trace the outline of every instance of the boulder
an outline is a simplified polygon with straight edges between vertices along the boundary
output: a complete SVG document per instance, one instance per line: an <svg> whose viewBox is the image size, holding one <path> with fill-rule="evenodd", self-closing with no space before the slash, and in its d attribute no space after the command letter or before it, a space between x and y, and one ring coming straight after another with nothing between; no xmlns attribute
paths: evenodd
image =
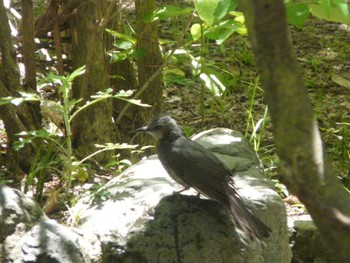
<svg viewBox="0 0 350 263"><path fill-rule="evenodd" d="M77 223L80 230L85 233L93 233L92 237L97 236L103 255L103 262L249 262L291 262L291 252L289 246L285 207L279 196L273 189L271 182L263 176L259 159L241 134L228 129L214 129L198 135L194 139L212 151L235 172L235 181L245 199L247 207L262 221L266 223L273 231L268 239L251 241L240 229L236 228L229 213L217 202L203 197L199 198L194 190L184 192L179 195L173 195L173 192L183 189L167 175L156 155L149 157L132 166L119 176L113 179L94 196L88 197L82 200L73 208L79 219Z"/></svg>
<svg viewBox="0 0 350 263"><path fill-rule="evenodd" d="M18 263L27 262L40 262L45 263L56 262L75 263L86 262L80 246L77 241L82 237L69 228L59 224L55 221L50 219L44 215L38 204L18 190L0 185L0 236L1 243L0 262L14 262Z"/></svg>

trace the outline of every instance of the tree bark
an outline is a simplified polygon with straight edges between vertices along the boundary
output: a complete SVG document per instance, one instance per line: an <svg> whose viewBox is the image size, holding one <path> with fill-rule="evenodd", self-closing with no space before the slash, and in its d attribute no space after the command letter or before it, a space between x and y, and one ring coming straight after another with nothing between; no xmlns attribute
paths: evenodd
<svg viewBox="0 0 350 263"><path fill-rule="evenodd" d="M318 228L323 238L334 252L346 262L350 257L350 196L344 189L337 178L323 150L321 139L310 102L307 96L305 85L293 51L287 27L284 3L280 0L269 0L265 1L251 0L245 1L239 0L240 6L244 13L257 66L261 78L266 100L269 107L273 126L277 152L281 160L280 170L281 174L281 180L287 187L290 192L296 195L305 205Z"/></svg>
<svg viewBox="0 0 350 263"><path fill-rule="evenodd" d="M6 157L7 167L14 172L16 176L14 184L16 185L22 178L20 171L28 172L30 168L33 157L35 153L34 145L27 145L19 152L12 150L13 143L18 140L18 136L15 134L25 131L37 130L40 126L40 121L38 113L36 109L39 108L28 103L23 103L19 106L9 104L1 106L0 117L4 123L7 136L7 155ZM5 8L2 0L0 3L0 53L1 57L0 62L0 97L8 97L6 96L20 97L18 91L22 90L20 83L20 77L18 67L16 61L16 52L13 47L8 20Z"/></svg>
<svg viewBox="0 0 350 263"><path fill-rule="evenodd" d="M74 69L86 64L86 73L82 76L76 79L73 89L73 94L76 99L83 98L85 102L92 99L89 97L97 92L106 90L109 86L109 78L107 70L107 63L104 38L104 26L102 21L107 10L107 1L94 0L85 2L77 8L74 16L72 17L70 26L72 38L72 62ZM96 151L95 144L102 144L114 141L112 117L112 106L111 101L104 101L87 108L73 121L72 132L74 146L77 151L79 157L84 157ZM97 161L107 162L112 153L107 151L96 156Z"/></svg>
<svg viewBox="0 0 350 263"><path fill-rule="evenodd" d="M26 90L32 92L36 92L36 66L35 51L34 32L33 9L33 0L22 0L22 32L22 36L23 56L24 60L25 70L24 86Z"/></svg>
<svg viewBox="0 0 350 263"><path fill-rule="evenodd" d="M136 16L137 22L136 26L137 36L137 49L145 54L137 60L138 74L138 83L139 87L143 86L157 70L162 64L162 57L160 52L158 34L158 22L146 23L143 22L146 14L155 10L156 6L154 0L135 0ZM161 110L162 96L162 76L160 73L148 86L147 92L143 92L140 98L142 102L147 103L153 106L152 108L139 108L141 115L141 122L137 125L141 125L150 119L151 115L159 114Z"/></svg>

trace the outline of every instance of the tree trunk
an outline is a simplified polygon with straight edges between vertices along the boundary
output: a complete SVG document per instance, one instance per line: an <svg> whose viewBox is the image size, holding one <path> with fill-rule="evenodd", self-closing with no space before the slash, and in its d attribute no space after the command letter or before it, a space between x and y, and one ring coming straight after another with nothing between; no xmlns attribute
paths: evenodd
<svg viewBox="0 0 350 263"><path fill-rule="evenodd" d="M40 128L40 121L38 111L37 113L38 106L34 106L28 103L23 103L19 106L9 104L1 106L0 117L4 123L7 136L7 155L6 157L7 167L14 172L16 176L14 184L16 185L22 178L20 171L28 172L30 168L33 157L35 153L34 145L27 145L19 152L12 150L13 143L18 140L18 136L15 134L26 131L36 130ZM1 57L0 62L0 97L8 97L6 96L20 97L18 91L22 90L20 83L20 77L16 60L16 53L13 47L8 20L3 2L2 0L0 3L0 53Z"/></svg>
<svg viewBox="0 0 350 263"><path fill-rule="evenodd" d="M341 185L330 165L328 164L326 155L322 148L322 143L310 102L307 96L305 85L293 51L287 27L284 3L280 0L273 0L263 1L251 0L245 1L239 0L240 6L244 12L257 67L261 76L262 84L265 91L265 97L270 110L276 144L276 149L281 161L281 181L286 184L290 192L296 195L305 205L324 239L333 251L346 262L350 257L350 196Z"/></svg>
<svg viewBox="0 0 350 263"><path fill-rule="evenodd" d="M85 102L92 99L89 97L97 92L106 90L109 86L109 78L106 63L108 63L106 58L104 36L104 27L102 24L102 17L106 14L107 6L107 1L95 0L85 2L77 8L74 16L71 20L72 52L72 62L74 69L86 64L86 74L76 79L73 89L75 99L83 98ZM73 121L72 133L74 146L78 153L78 157L84 157L96 151L95 144L102 144L114 141L113 130L111 101L104 101L87 108ZM106 152L96 156L97 161L107 162L111 155L111 152Z"/></svg>
<svg viewBox="0 0 350 263"><path fill-rule="evenodd" d="M145 53L137 60L138 74L138 81L139 87L142 87L158 69L162 64L162 57L160 52L158 34L158 22L146 23L143 22L146 14L155 10L156 6L154 0L135 0L136 16L137 22L136 26L137 36L137 49L143 53ZM141 94L140 98L142 102L152 105L152 108L139 108L139 112L141 113L141 122L137 125L141 125L150 119L151 115L159 114L161 110L162 98L162 76L160 73L154 80L149 83L146 91Z"/></svg>
<svg viewBox="0 0 350 263"><path fill-rule="evenodd" d="M35 51L34 32L33 9L33 0L22 0L22 30L22 34L23 56L24 60L25 70L24 86L26 90L32 92L36 92L36 66Z"/></svg>

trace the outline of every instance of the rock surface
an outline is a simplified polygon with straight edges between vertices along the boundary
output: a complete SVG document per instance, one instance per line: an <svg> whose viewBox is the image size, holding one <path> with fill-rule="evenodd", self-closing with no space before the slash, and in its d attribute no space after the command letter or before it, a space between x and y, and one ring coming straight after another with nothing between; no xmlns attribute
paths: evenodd
<svg viewBox="0 0 350 263"><path fill-rule="evenodd" d="M278 195L272 189L272 184L263 176L259 167L260 163L256 155L242 135L227 129L214 129L194 137L197 141L212 151L232 169L236 170L235 181L246 201L247 205L259 219L266 223L272 230L271 236L262 242L249 240L242 231L236 229L228 213L215 201L197 198L195 191L186 191L178 196L171 194L181 188L172 181L163 168L156 156L152 156L132 166L121 175L109 182L100 192L108 195L109 199L101 204L98 200L99 196L91 197L79 202L74 209L79 215L80 220L78 224L82 232L93 232L97 237L104 252L103 257L103 262L252 262L290 262L291 254L288 242L288 238L285 207Z"/></svg>
<svg viewBox="0 0 350 263"><path fill-rule="evenodd" d="M70 229L57 223L57 222L46 217L43 213L38 205L31 199L19 191L5 186L0 185L0 251L0 262L41 262L45 263L56 262L76 263L85 262L82 250L78 244L78 240L80 236Z"/></svg>

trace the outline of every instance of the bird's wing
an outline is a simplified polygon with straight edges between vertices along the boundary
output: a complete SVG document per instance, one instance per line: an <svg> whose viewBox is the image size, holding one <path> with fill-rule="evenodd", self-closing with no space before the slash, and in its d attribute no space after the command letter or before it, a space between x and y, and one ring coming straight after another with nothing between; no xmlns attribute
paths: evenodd
<svg viewBox="0 0 350 263"><path fill-rule="evenodd" d="M219 160L211 153L202 146L197 143L187 139L182 138L170 144L166 143L160 144L158 148L158 155L166 170L170 173L174 174L182 180L186 184L192 187L207 197L218 200L225 204L229 203L225 190L225 186L228 182L224 179L232 175L231 171Z"/></svg>

